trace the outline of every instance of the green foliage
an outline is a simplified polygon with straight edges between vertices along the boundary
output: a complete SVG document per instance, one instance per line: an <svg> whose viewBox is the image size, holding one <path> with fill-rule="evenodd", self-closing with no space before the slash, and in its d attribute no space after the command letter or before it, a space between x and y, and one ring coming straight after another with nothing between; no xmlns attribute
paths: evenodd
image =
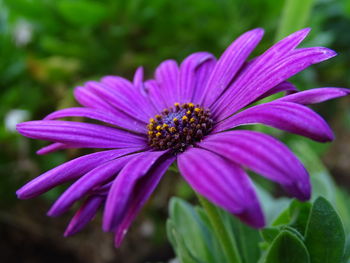
<svg viewBox="0 0 350 263"><path fill-rule="evenodd" d="M291 232L287 230L282 230L274 240L271 245L268 252L264 263L310 263L308 251L305 246L298 236Z"/></svg>
<svg viewBox="0 0 350 263"><path fill-rule="evenodd" d="M230 237L237 245L241 263L309 263L327 262L338 263L348 262L349 256L349 246L345 246L345 233L339 215L329 202L324 197L319 197L312 203L303 203L296 201L292 201L287 209L283 211L271 226L259 231L245 225L228 213L216 207L220 217L215 221L220 222ZM167 222L169 239L173 246L180 262L231 262L232 258L226 257L216 232L208 210L193 206L178 198L172 198L169 208L170 217Z"/></svg>
<svg viewBox="0 0 350 263"><path fill-rule="evenodd" d="M349 229L349 209L347 205L348 195L336 187L329 174L312 150L303 142L295 142L293 146L310 171L312 182L320 184L315 191L315 196L312 203L308 202L303 203L296 200L276 199L263 189L258 187L259 196L264 206L267 217L274 218L267 227L259 231L245 225L228 213L214 206L220 216L215 220L222 224L230 239L234 241L238 248L238 252L242 262L251 263L255 262L264 263L281 262L279 263L305 262L316 263L320 262L349 263L350 255L349 237L345 238L348 231L344 231L343 222L345 229ZM180 244L172 242L179 259L185 258L182 251L191 251L193 258L198 262L208 260L209 256L217 260L217 255L224 255L223 251L216 248L221 248L219 239L214 230L214 226L211 219L212 215L208 214L207 209L195 208L179 199L173 199L170 206L170 220L173 224L173 232L176 228L177 240L191 239L197 246L199 241L213 245L211 250L205 249L206 256L201 255L193 246L184 242ZM333 199L332 204L323 197L318 196L326 194ZM281 207L285 207L286 201L290 204L275 217L277 210L281 211ZM323 180L315 181L315 176L322 176ZM200 227L205 227L206 231L195 231ZM219 262L230 262L230 258L225 260L221 258ZM181 217L186 218L186 222L178 219ZM175 207L174 203L182 204ZM179 260L183 262L193 262L191 261ZM190 221L189 216L192 216L192 223ZM193 236L197 234L200 238ZM215 260L206 262L217 262ZM339 214L336 210L342 211Z"/></svg>
<svg viewBox="0 0 350 263"><path fill-rule="evenodd" d="M305 237L305 243L310 254L312 263L332 263L341 262L344 253L345 235L342 223L339 216L329 202L321 197L315 200L307 226Z"/></svg>
<svg viewBox="0 0 350 263"><path fill-rule="evenodd" d="M310 15L312 7L315 1L313 0L286 0L286 4L285 4L279 25L276 37L276 41L294 32L303 28L307 26L307 21Z"/></svg>
<svg viewBox="0 0 350 263"><path fill-rule="evenodd" d="M272 225L274 226L287 225L294 228L295 229L299 232L303 234L305 232L306 224L310 212L311 206L311 204L307 202L303 203L300 202L296 200L293 200L285 211L281 213L279 217L274 221Z"/></svg>
<svg viewBox="0 0 350 263"><path fill-rule="evenodd" d="M90 27L98 25L100 23L107 17L108 13L107 7L100 3L91 1L78 1L62 0L58 2L58 11L61 16L68 22L74 25L82 27Z"/></svg>
<svg viewBox="0 0 350 263"><path fill-rule="evenodd" d="M185 263L190 262L215 262L215 259L220 259L220 262L225 262L223 258L222 259L223 252L217 242L213 237L211 230L206 221L204 221L200 216L205 216L199 208L196 209L186 202L177 198L172 198L169 205L169 211L170 217L167 223L167 230L169 239L172 244L177 255L180 260Z"/></svg>

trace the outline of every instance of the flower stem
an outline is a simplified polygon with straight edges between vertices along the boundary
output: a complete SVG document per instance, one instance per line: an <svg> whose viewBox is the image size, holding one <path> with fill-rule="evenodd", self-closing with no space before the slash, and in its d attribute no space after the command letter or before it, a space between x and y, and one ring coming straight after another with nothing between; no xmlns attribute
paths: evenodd
<svg viewBox="0 0 350 263"><path fill-rule="evenodd" d="M229 237L227 230L223 224L223 223L217 208L200 194L196 193L200 203L204 209L214 230L214 232L222 247L227 258L229 263L242 263L236 243L237 242Z"/></svg>

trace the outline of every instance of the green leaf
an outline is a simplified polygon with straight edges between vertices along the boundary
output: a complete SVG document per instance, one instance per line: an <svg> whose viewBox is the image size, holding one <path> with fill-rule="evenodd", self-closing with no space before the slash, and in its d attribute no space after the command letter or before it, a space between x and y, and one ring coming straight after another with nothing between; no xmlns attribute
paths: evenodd
<svg viewBox="0 0 350 263"><path fill-rule="evenodd" d="M169 207L170 217L172 224L172 229L169 229L173 241L176 240L176 244L180 245L177 251L176 249L178 257L188 257L189 254L192 259L201 262L215 262L217 251L212 249L213 247L213 242L217 242L213 238L212 234L205 225L196 211L190 204L178 198L171 198ZM219 253L222 253L221 249ZM181 254L185 253L185 255Z"/></svg>
<svg viewBox="0 0 350 263"><path fill-rule="evenodd" d="M215 237L215 233L213 229L209 219L206 212L205 211L202 207L195 207L196 212L200 218L202 223L203 223L210 233L210 234L213 239L211 250L212 254L213 254L215 259L219 262L225 262L227 261L223 252L222 247L220 243Z"/></svg>
<svg viewBox="0 0 350 263"><path fill-rule="evenodd" d="M344 263L348 263L350 260L350 235L348 235L346 239L346 245L345 243L344 253L342 259L342 261L340 262Z"/></svg>
<svg viewBox="0 0 350 263"><path fill-rule="evenodd" d="M196 259L190 252L186 246L184 241L181 236L177 231L174 223L170 218L169 220L168 218L166 228L167 226L167 232L168 238L171 243L172 244L175 251L178 259L183 263L205 263Z"/></svg>
<svg viewBox="0 0 350 263"><path fill-rule="evenodd" d="M273 242L266 256L264 263L306 263L310 262L309 257L308 251L302 241L294 234L288 230L284 230L279 234Z"/></svg>
<svg viewBox="0 0 350 263"><path fill-rule="evenodd" d="M320 197L316 199L312 208L308 224L306 229L305 242L306 245L310 254L311 263L340 263L344 252L345 240L345 235L342 223L337 213L329 202L324 197Z"/></svg>
<svg viewBox="0 0 350 263"><path fill-rule="evenodd" d="M284 37L292 33L305 27L315 1L313 0L286 0L285 3L281 19L276 36L276 40L279 40Z"/></svg>
<svg viewBox="0 0 350 263"><path fill-rule="evenodd" d="M270 228L265 228L260 231L262 237L267 243L271 243L277 236L280 232L280 229L276 227L268 227Z"/></svg>
<svg viewBox="0 0 350 263"><path fill-rule="evenodd" d="M107 9L103 4L96 2L88 1L84 0L84 1L79 0L77 1L65 0L61 0L58 4L58 10L65 19L72 24L79 26L84 26L89 27L94 26L101 22L101 21L107 17L108 13Z"/></svg>
<svg viewBox="0 0 350 263"><path fill-rule="evenodd" d="M236 239L232 237L232 232L228 226L225 222L225 217L222 216L222 209L221 209L210 202L201 195L197 194L198 200L199 198L200 203L205 211L210 223L211 227L209 228L213 229L216 239L217 239L221 246L228 262L242 263L241 255L238 250Z"/></svg>
<svg viewBox="0 0 350 263"><path fill-rule="evenodd" d="M350 231L350 207L348 201L350 197L348 193L342 189L338 188L336 190L336 208L338 212L341 219L346 233L349 233Z"/></svg>
<svg viewBox="0 0 350 263"><path fill-rule="evenodd" d="M259 243L261 242L261 238L258 230L252 228L243 223L238 219L233 216L229 213L225 211L221 210L224 224L226 225L226 229L230 230L229 233L231 239L234 239L237 245L239 253L242 259L242 262L247 263L253 263L257 262L259 258L261 253L260 254Z"/></svg>
<svg viewBox="0 0 350 263"><path fill-rule="evenodd" d="M293 200L289 208L289 214L291 219L290 222L290 226L294 228L300 232L300 233L304 234L308 220L312 205L308 202L301 202L297 200Z"/></svg>
<svg viewBox="0 0 350 263"><path fill-rule="evenodd" d="M294 228L299 232L303 234L304 234L305 230L308 220L311 208L311 204L307 202L303 203L297 200L293 200L290 204L288 208L281 213L273 223L272 225L275 226L287 225Z"/></svg>

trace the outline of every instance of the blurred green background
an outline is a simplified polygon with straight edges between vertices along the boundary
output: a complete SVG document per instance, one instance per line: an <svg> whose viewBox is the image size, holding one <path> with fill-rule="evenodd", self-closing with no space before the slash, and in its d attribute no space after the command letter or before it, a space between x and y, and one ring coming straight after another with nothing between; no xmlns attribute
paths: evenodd
<svg viewBox="0 0 350 263"><path fill-rule="evenodd" d="M267 33L253 55L258 55L280 38L304 26L312 27L312 32L302 46L327 46L337 51L339 56L305 71L292 79L300 90L326 86L350 87L350 0L327 0L303 1L302 10L293 10L285 1L267 0L179 0L175 1L153 0L130 0L126 1L104 0L0 0L0 117L0 243L1 262L166 262L174 256L165 234L168 197L176 195L192 201L193 194L178 176L166 176L157 191L132 228L121 249L117 250L113 248L112 236L101 231L100 227L101 219L97 218L81 233L68 239L63 239L62 234L71 214L59 219L47 218L45 213L62 189L58 188L35 200L17 201L14 192L26 181L55 166L82 153L77 150L69 150L38 157L34 152L46 143L23 138L14 131L14 125L19 121L38 119L57 109L76 105L72 95L72 89L87 80L97 79L104 75L120 75L130 79L137 66L144 65L147 77L151 78L154 68L164 59L173 58L179 61L191 53L197 51L209 51L217 56L240 34L255 27L263 27ZM339 185L347 189L350 185L350 116L349 97L336 100L314 107L328 120L338 137L334 143L322 145L313 143L305 139L323 160ZM285 135L272 130L275 135L280 137L287 143L300 137Z"/></svg>

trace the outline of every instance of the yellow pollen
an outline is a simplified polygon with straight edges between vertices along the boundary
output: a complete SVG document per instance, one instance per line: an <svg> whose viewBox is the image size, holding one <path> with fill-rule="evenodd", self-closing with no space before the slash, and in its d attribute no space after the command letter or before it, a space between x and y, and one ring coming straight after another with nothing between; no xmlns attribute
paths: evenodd
<svg viewBox="0 0 350 263"><path fill-rule="evenodd" d="M148 131L144 133L149 136L147 137L149 146L156 150L170 150L172 154L182 153L188 147L195 145L195 143L201 141L204 137L208 135L212 128L213 121L210 117L210 112L208 109L200 107L200 105L188 102L188 103L180 102L175 102L172 107L165 109L151 119L147 126Z"/></svg>

